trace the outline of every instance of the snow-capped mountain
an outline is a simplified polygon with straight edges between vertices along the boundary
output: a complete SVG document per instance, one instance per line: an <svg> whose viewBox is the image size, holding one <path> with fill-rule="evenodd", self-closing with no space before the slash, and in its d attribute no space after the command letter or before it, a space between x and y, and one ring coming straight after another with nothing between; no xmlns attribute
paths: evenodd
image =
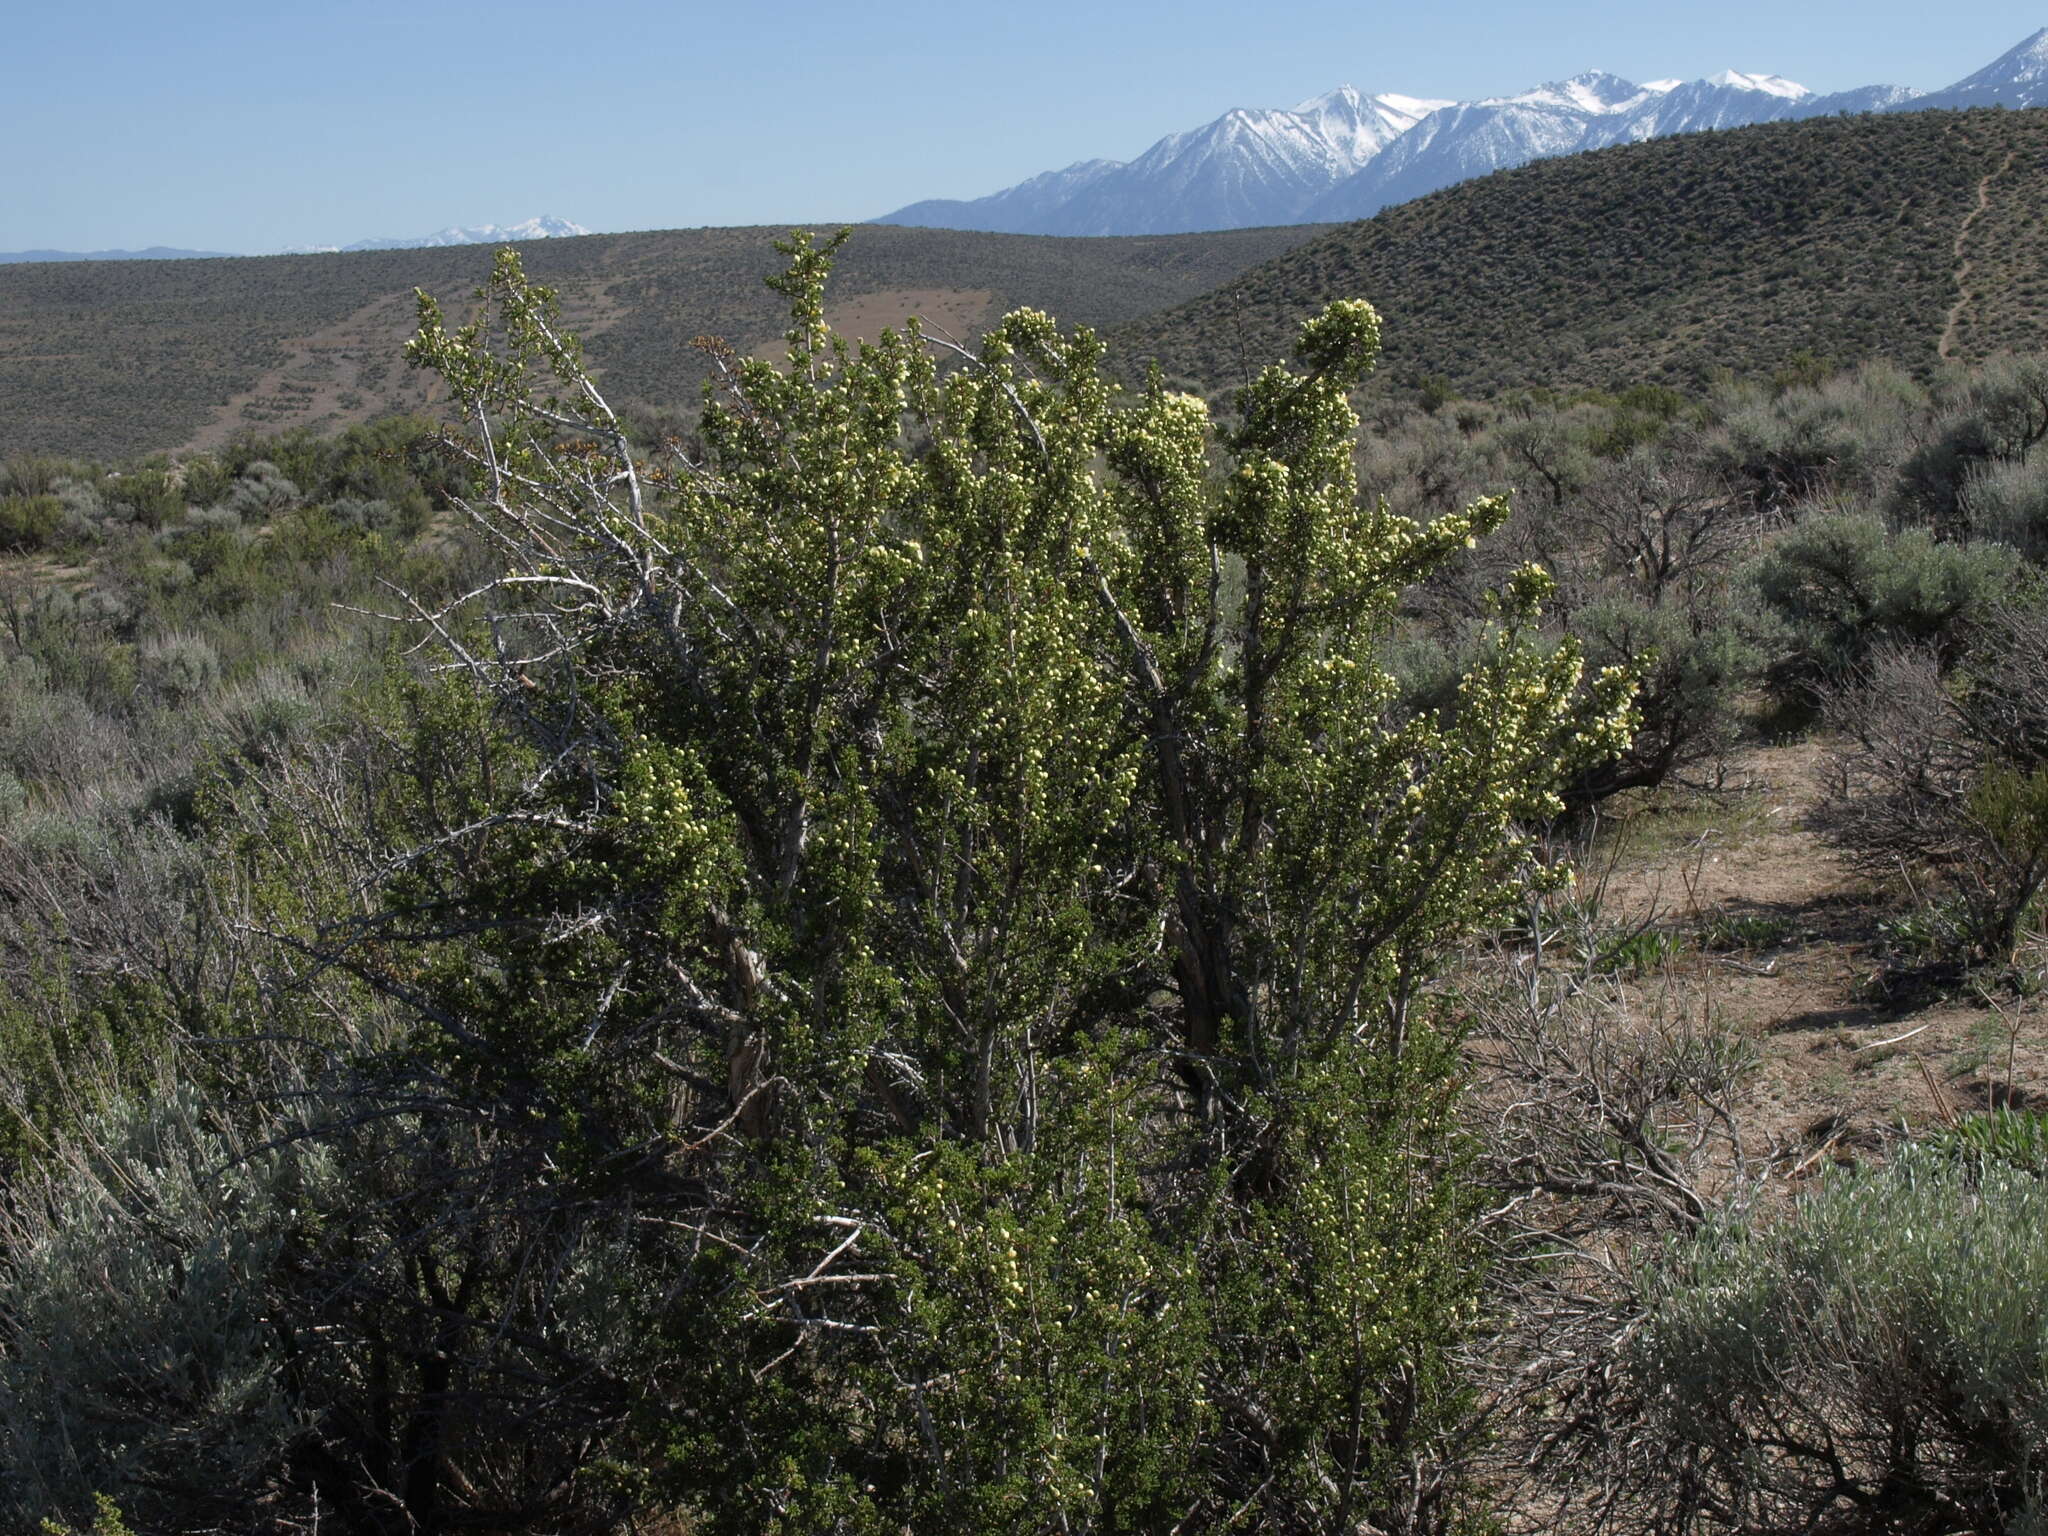
<svg viewBox="0 0 2048 1536"><path fill-rule="evenodd" d="M1333 221L1366 217L1380 209L1503 167L1582 149L1594 125L1620 119L1657 102L1673 88L1667 81L1645 88L1599 70L1507 97L1450 106L1432 114L1356 172L1331 187L1304 210L1308 220Z"/></svg>
<svg viewBox="0 0 2048 1536"><path fill-rule="evenodd" d="M1130 163L1094 160L1042 175L992 196L968 201L935 200L911 205L875 222L1014 232L1072 235L1160 233L1295 222L1312 198L1371 159L1447 102L1392 95L1367 96L1345 85L1288 109L1235 109L1201 128L1163 138Z"/></svg>
<svg viewBox="0 0 2048 1536"><path fill-rule="evenodd" d="M1963 108L1981 106L2031 107L2048 105L2048 28L2042 29L1983 69L1926 98L1924 105Z"/></svg>
<svg viewBox="0 0 2048 1536"><path fill-rule="evenodd" d="M1086 187L1123 168L1123 162L1101 159L1078 162L1061 170L1045 172L1001 192L970 201L935 199L912 204L882 221L910 225L1007 233L1037 233Z"/></svg>
<svg viewBox="0 0 2048 1536"><path fill-rule="evenodd" d="M1292 107L1292 114L1303 119L1354 166L1366 162L1425 117L1453 102L1391 94L1364 96L1348 84Z"/></svg>
<svg viewBox="0 0 2048 1536"><path fill-rule="evenodd" d="M1360 93L1347 86L1287 110L1239 109L1189 132L1167 136L1129 164L1092 160L980 199L914 203L875 222L1052 234L1135 234L1358 218L1475 176L1548 157L1660 137L1822 115L1904 110L1931 106L2048 105L2048 28L1977 73L1934 95L1897 85L1874 85L1820 96L1782 75L1731 70L1689 82L1670 78L1640 85L1598 70L1508 96L1459 103Z"/></svg>
<svg viewBox="0 0 2048 1536"><path fill-rule="evenodd" d="M1351 173L1444 103L1403 98L1366 97L1347 86L1287 110L1235 110L1200 129L1161 140L1133 162L1092 182L1059 211L1047 232L1072 235L1165 233L1212 227L1249 227L1298 221L1305 206L1335 180Z"/></svg>
<svg viewBox="0 0 2048 1536"><path fill-rule="evenodd" d="M1433 114L1361 169L1310 204L1305 217L1315 221L1356 219L1491 171L1554 156L1659 137L1833 113L1889 110L1919 95L1905 86L1876 86L1821 97L1782 76L1731 71L1692 82L1659 81L1640 86L1599 71L1538 87L1516 96L1452 107Z"/></svg>
<svg viewBox="0 0 2048 1536"><path fill-rule="evenodd" d="M1923 108L1933 105L1926 92L1912 87L1894 84L1866 86L1809 98L1800 103L1797 116L1804 117L1891 111L1912 108Z"/></svg>
<svg viewBox="0 0 2048 1536"><path fill-rule="evenodd" d="M1814 95L1805 87L1780 76L1728 70L1704 79L1682 83L1657 93L1615 114L1611 121L1589 124L1584 149L1684 133L1717 130L1782 119L1796 114L1800 103Z"/></svg>
<svg viewBox="0 0 2048 1536"><path fill-rule="evenodd" d="M350 252L494 243L512 243L540 239L588 235L591 231L575 223L549 215L542 215L513 224L445 228L433 234L417 237L392 237L367 239L338 248Z"/></svg>

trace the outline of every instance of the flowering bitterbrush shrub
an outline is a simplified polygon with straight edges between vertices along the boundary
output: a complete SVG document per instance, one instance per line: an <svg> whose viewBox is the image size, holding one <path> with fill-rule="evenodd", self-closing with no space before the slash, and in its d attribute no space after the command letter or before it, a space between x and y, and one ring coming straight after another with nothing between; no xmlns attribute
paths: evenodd
<svg viewBox="0 0 2048 1536"><path fill-rule="evenodd" d="M1422 523L1357 494L1350 392L1376 360L1380 322L1365 302L1334 303L1245 391L1228 437L1194 397L1110 385L1097 338L1020 310L967 349L911 327L854 348L824 324L831 250L798 238L777 283L793 318L779 362L740 359L707 340L718 372L695 455L632 445L513 252L502 256L477 319L458 329L424 296L412 361L439 373L466 422L470 513L503 574L452 607L401 599L444 665L440 682L402 686L374 751L301 802L314 819L357 805L346 832L289 844L343 849L334 912L284 919L296 985L376 1019L323 1061L313 1135L354 1145L386 1193L323 1228L320 1349L375 1351L374 1404L328 1415L322 1486L424 1529L599 1523L630 1503L668 1503L707 1531L1421 1530L1456 1514L1435 1457L1463 1402L1451 1360L1478 1284L1453 1114L1457 1042L1431 986L1447 954L1542 876L1520 828L1558 813L1562 783L1628 739L1628 681L1531 632L1551 581L1533 566L1505 581L1461 683L1440 711L1399 710L1383 654L1403 591L1507 517L1495 499Z"/></svg>

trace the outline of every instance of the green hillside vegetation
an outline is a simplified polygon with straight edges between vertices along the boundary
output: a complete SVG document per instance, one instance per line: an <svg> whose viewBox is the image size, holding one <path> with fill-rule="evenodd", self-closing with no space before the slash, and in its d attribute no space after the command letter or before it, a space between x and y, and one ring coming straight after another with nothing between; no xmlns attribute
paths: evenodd
<svg viewBox="0 0 2048 1536"><path fill-rule="evenodd" d="M1336 295L1368 294L1386 317L1390 340L1380 380L1408 388L1433 378L1467 394L1523 387L1701 386L1720 372L1762 378L1814 358L1839 367L1881 357L1924 376L1947 354L1964 361L2048 346L2048 111L1973 111L1831 118L1680 137L1553 160L1487 176L1324 234L1204 296L1128 327L1117 339L1120 356L1160 361L1170 377L1211 391L1243 381L1243 359L1270 356L1305 316Z"/></svg>
<svg viewBox="0 0 2048 1536"><path fill-rule="evenodd" d="M48 453L113 460L190 445L215 446L236 430L333 429L424 403L428 386L405 368L398 352L413 323L413 289L464 295L490 273L490 248L447 248L198 261L25 264L0 267L0 454ZM710 365L691 341L715 333L744 354L781 333L779 301L761 285L779 230L734 228L605 235L535 242L525 249L535 279L554 285L599 374L616 400L692 404ZM975 296L970 309L987 320L1024 305L1106 329L1198 294L1312 235L1307 227L1165 237L1077 240L868 226L845 252L836 301L877 293Z"/></svg>

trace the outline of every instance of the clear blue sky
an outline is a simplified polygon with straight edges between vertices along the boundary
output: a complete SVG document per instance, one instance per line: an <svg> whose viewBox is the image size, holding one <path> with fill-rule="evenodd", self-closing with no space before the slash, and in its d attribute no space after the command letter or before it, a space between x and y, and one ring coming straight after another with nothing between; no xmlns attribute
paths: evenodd
<svg viewBox="0 0 2048 1536"><path fill-rule="evenodd" d="M1130 157L1156 138L1239 105L1285 105L1338 84L1454 99L1501 93L1598 66L1638 80L1740 69L1783 73L1821 92L1883 81L1938 88L1976 69L2048 22L2048 0L1935 6L1879 0L1726 0L1714 5L1505 0L1390 6L1353 1L1053 0L998 6L914 0L783 0L778 4L594 0L580 8L531 0L27 0L9 7L0 102L0 249L174 246L256 252L554 213L599 230L860 219L926 196L973 196L1084 157Z"/></svg>

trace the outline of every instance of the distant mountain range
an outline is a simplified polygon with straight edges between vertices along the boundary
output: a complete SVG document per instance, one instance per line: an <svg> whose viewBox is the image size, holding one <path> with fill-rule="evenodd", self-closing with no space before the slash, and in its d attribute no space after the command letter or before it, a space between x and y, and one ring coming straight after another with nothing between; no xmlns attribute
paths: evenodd
<svg viewBox="0 0 2048 1536"><path fill-rule="evenodd" d="M1164 137L1131 162L1088 159L973 200L923 200L880 216L874 223L1000 233L1088 236L1178 233L1355 220L1479 175L1560 155L1674 135L1821 116L1945 108L2048 106L2048 28L2042 29L1982 69L1943 89L1927 92L1900 85L1876 85L1823 95L1778 75L1729 71L1692 81L1669 79L1640 84L1597 70L1509 95L1466 102L1362 92L1346 85L1286 109L1234 109L1206 125ZM582 225L545 215L509 225L450 227L425 236L368 238L343 246L295 247L279 254L371 251L528 241L590 234ZM0 263L201 258L230 253L153 247L143 250L0 252Z"/></svg>
<svg viewBox="0 0 2048 1536"><path fill-rule="evenodd" d="M591 234L585 227L548 214L511 224L445 228L433 234L416 237L389 237L365 239L345 246L293 247L275 254L296 255L441 247L493 243L512 243ZM158 246L140 250L110 250L91 252L40 250L0 253L0 263L86 261L193 259L224 257L241 253L181 249Z"/></svg>
<svg viewBox="0 0 2048 1536"><path fill-rule="evenodd" d="M1463 103L1361 93L1347 85L1288 109L1236 109L1202 127L1167 136L1130 163L1097 159L1043 174L984 198L916 202L873 222L999 232L1068 235L1142 234L1353 220L1488 172L1560 155L1665 136L1802 118L1943 107L2048 105L2048 29L2044 29L1976 73L1939 92L1882 84L1822 96L1781 76L1730 71L1695 81L1664 80L1638 85L1598 70L1503 97Z"/></svg>
<svg viewBox="0 0 2048 1536"><path fill-rule="evenodd" d="M514 243L540 239L582 236L593 232L581 225L550 215L543 215L508 225L452 226L428 235L413 237L380 237L361 240L344 246L294 247L278 254L308 254L444 247L475 244Z"/></svg>
<svg viewBox="0 0 2048 1536"><path fill-rule="evenodd" d="M0 263L195 259L227 256L234 253L182 249L159 246L138 250L106 250L87 252L48 250L32 250L13 252L0 252Z"/></svg>

